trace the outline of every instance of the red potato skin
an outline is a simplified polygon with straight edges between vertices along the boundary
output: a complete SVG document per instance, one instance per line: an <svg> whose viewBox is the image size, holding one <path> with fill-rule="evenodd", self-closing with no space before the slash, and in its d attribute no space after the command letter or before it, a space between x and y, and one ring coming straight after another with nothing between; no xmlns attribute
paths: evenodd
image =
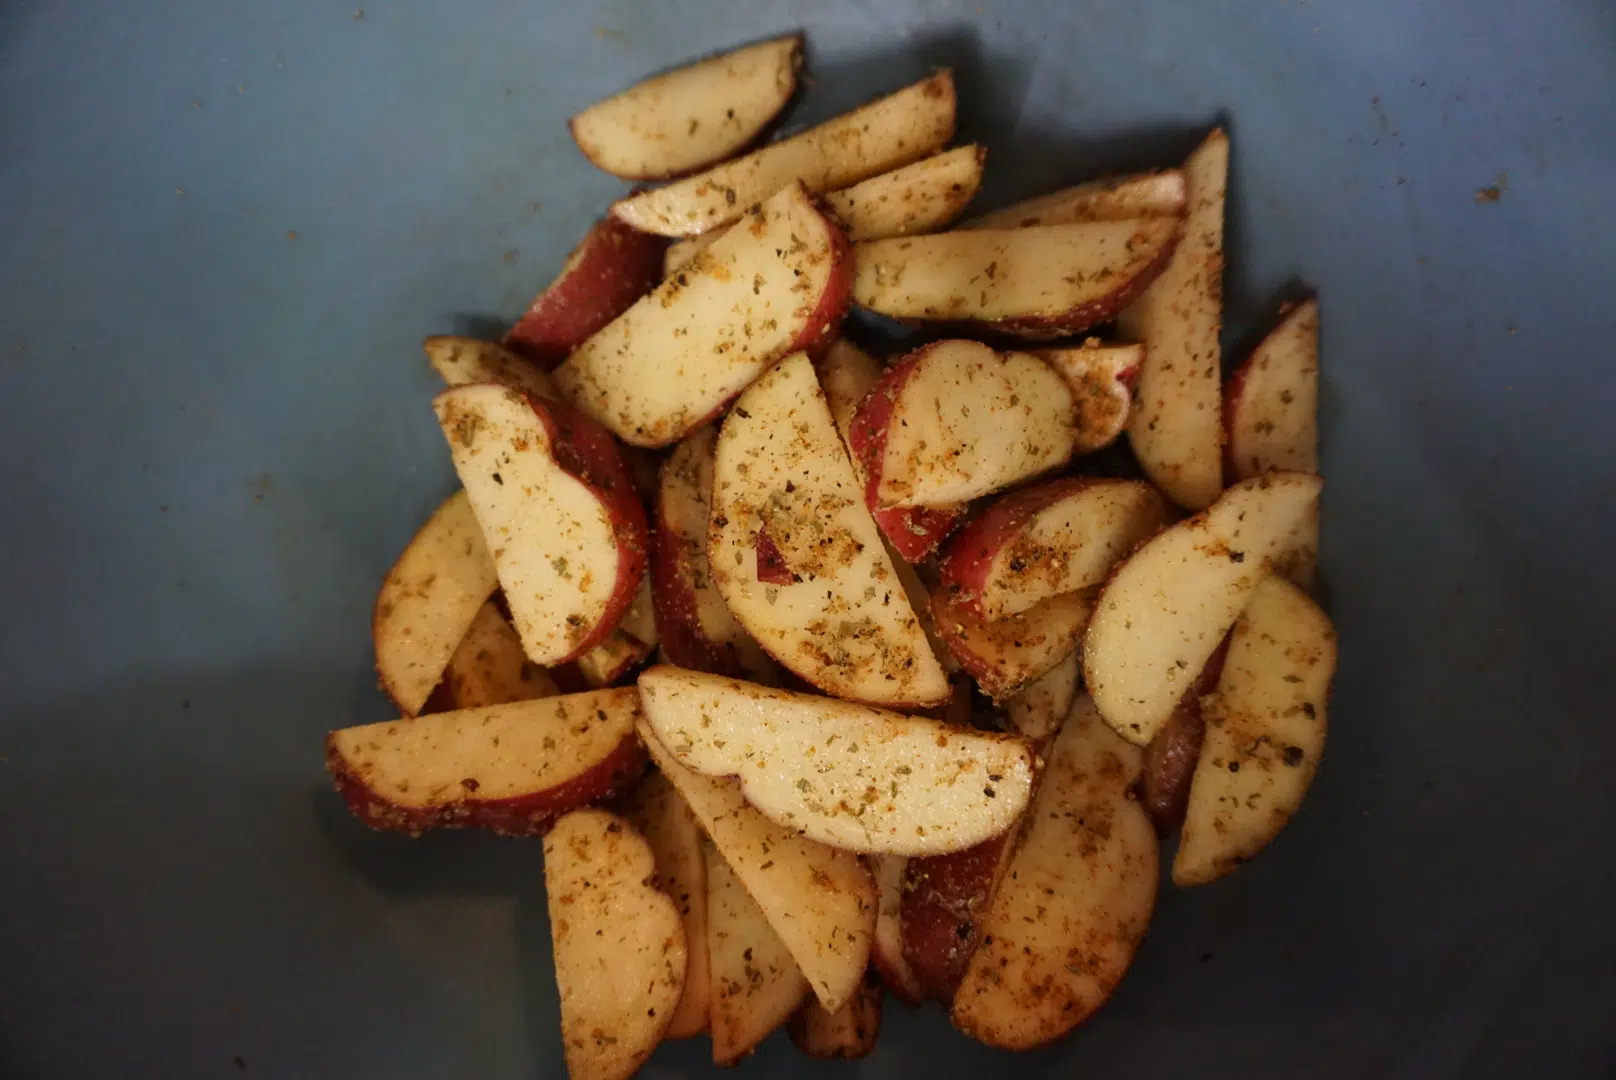
<svg viewBox="0 0 1616 1080"><path fill-rule="evenodd" d="M745 674L731 648L726 644L711 641L700 632L696 600L680 555L680 543L658 509L657 537L653 552L652 579L652 600L662 653L668 662L681 667L736 678L744 678Z"/></svg>
<svg viewBox="0 0 1616 1080"><path fill-rule="evenodd" d="M629 789L641 776L648 758L637 736L631 730L609 755L563 783L534 794L495 800L463 798L423 807L403 807L384 801L366 786L337 751L333 738L328 736L326 764L336 790L355 817L374 830L418 835L429 829L479 827L507 836L537 836L545 834L557 818L573 809L611 799Z"/></svg>
<svg viewBox="0 0 1616 1080"><path fill-rule="evenodd" d="M660 282L666 238L639 231L610 215L597 221L568 258L560 274L533 300L528 310L501 340L504 346L550 370L582 342L615 319Z"/></svg>
<svg viewBox="0 0 1616 1080"><path fill-rule="evenodd" d="M811 202L824 221L831 240L831 267L825 287L814 310L797 336L781 354L781 359L798 351L807 351L812 359L820 358L839 335L843 319L851 302L853 250L844 228L820 195L810 193Z"/></svg>
<svg viewBox="0 0 1616 1080"><path fill-rule="evenodd" d="M1188 690L1168 721L1147 746L1143 773L1140 782L1140 798L1159 835L1165 837L1179 830L1184 821L1191 784L1204 740L1205 724L1200 705L1201 696L1213 692L1219 680L1227 653L1227 636L1213 653L1193 686Z"/></svg>
<svg viewBox="0 0 1616 1080"><path fill-rule="evenodd" d="M762 584L783 585L791 584L800 579L789 568L781 552L767 530L759 532L756 544L756 570L757 580Z"/></svg>
<svg viewBox="0 0 1616 1080"><path fill-rule="evenodd" d="M917 562L931 555L955 527L964 514L964 507L881 508L878 497L882 460L893 406L902 386L928 348L923 346L886 371L857 409L850 431L851 449L866 476L865 501L878 526L896 551L908 562Z"/></svg>
<svg viewBox="0 0 1616 1080"><path fill-rule="evenodd" d="M592 488L602 500L613 523L619 554L618 578L601 620L559 664L570 662L597 645L616 628L632 602L648 566L650 545L645 510L616 440L600 425L566 405L523 395L545 428L557 464L566 472Z"/></svg>
<svg viewBox="0 0 1616 1080"><path fill-rule="evenodd" d="M981 606L981 593L995 557L1040 511L1096 483L1091 477L1061 477L1008 493L995 499L973 517L953 538L943 550L939 563L940 581L949 603L978 619L987 618Z"/></svg>
<svg viewBox="0 0 1616 1080"><path fill-rule="evenodd" d="M1053 315L1040 315L992 320L975 320L968 324L979 331L1033 341L1051 341L1076 334L1112 319L1141 295L1166 269L1183 235L1181 228L1163 247L1160 253L1136 275L1108 295Z"/></svg>
<svg viewBox="0 0 1616 1080"><path fill-rule="evenodd" d="M912 859L907 863L900 919L903 954L925 996L945 1004L951 1002L980 938L978 919L987 909L1014 848L1012 831L960 852Z"/></svg>

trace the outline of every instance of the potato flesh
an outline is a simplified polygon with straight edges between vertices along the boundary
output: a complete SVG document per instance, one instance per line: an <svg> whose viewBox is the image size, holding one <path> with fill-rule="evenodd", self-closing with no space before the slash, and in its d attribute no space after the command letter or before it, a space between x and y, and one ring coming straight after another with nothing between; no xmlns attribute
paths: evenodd
<svg viewBox="0 0 1616 1080"><path fill-rule="evenodd" d="M425 704L483 604L498 586L497 572L465 490L447 499L415 536L385 578L374 609L373 630L378 672L383 685L403 714L414 715Z"/></svg>
<svg viewBox="0 0 1616 1080"><path fill-rule="evenodd" d="M790 1018L810 992L809 984L785 944L724 858L710 845L705 850L709 914L707 945L712 982L710 1025L714 1062L721 1065L735 1064Z"/></svg>
<svg viewBox="0 0 1616 1080"><path fill-rule="evenodd" d="M1187 190L1183 173L1175 168L1159 172L1134 175L1082 184L1028 200L972 219L960 227L966 229L1003 228L1026 228L1045 225L1124 220L1135 218L1181 216L1187 207Z"/></svg>
<svg viewBox="0 0 1616 1080"><path fill-rule="evenodd" d="M1085 683L1101 713L1118 733L1140 747L1148 744L1176 707L1277 557L1282 556L1297 525L1316 508L1321 488L1319 477L1300 473L1272 473L1232 486L1210 508L1159 533L1124 562L1104 588L1084 641Z"/></svg>
<svg viewBox="0 0 1616 1080"><path fill-rule="evenodd" d="M547 375L532 362L492 342L467 337L449 336L434 336L426 339L423 346L433 367L448 386L493 382L542 398L555 398L555 391Z"/></svg>
<svg viewBox="0 0 1616 1080"><path fill-rule="evenodd" d="M626 179L660 179L712 165L750 144L786 104L796 87L802 40L798 34L733 50L646 80L577 114L569 123L574 137L588 159L607 172Z"/></svg>
<svg viewBox="0 0 1616 1080"><path fill-rule="evenodd" d="M1095 610L1096 591L1091 589L1053 597L1020 614L992 622L977 620L934 594L933 609L941 633L963 668L971 674L983 691L998 701L1016 695L1032 681L1048 673L1080 645Z"/></svg>
<svg viewBox="0 0 1616 1080"><path fill-rule="evenodd" d="M1086 698L1079 698L1056 740L1029 816L1027 831L982 923L982 943L971 958L951 1008L954 1026L986 1044L1007 1049L1029 1049L1049 1043L1075 1028L1107 999L1126 970L1147 928L1158 886L1158 854L1155 830L1129 790L1141 773L1143 754L1110 731Z"/></svg>
<svg viewBox="0 0 1616 1080"><path fill-rule="evenodd" d="M743 223L578 348L553 374L556 387L570 402L632 445L656 447L673 443L703 423L774 363L818 316L833 274L843 273L835 255L840 241L834 227L799 185L789 185L749 214Z"/></svg>
<svg viewBox="0 0 1616 1080"><path fill-rule="evenodd" d="M771 655L808 682L838 697L880 705L941 703L949 697L949 684L901 587L807 357L799 353L779 364L744 393L724 422L717 446L709 561L717 588L735 617ZM800 582L767 586L758 580L756 551L759 533L766 531Z"/></svg>
<svg viewBox="0 0 1616 1080"><path fill-rule="evenodd" d="M446 668L443 680L454 709L468 709L548 697L560 692L547 671L528 660L515 630L493 602L489 600L479 611Z"/></svg>
<svg viewBox="0 0 1616 1080"><path fill-rule="evenodd" d="M659 739L685 766L711 776L738 776L748 802L774 821L828 845L868 854L924 855L961 850L1010 829L1030 797L1035 758L1027 744L1016 737L953 728L936 721L855 705L824 697L770 689L719 676L664 666L643 673L638 683L645 715Z"/></svg>
<svg viewBox="0 0 1616 1080"><path fill-rule="evenodd" d="M995 491L1059 466L1070 457L1075 439L1073 399L1069 385L1050 366L1027 352L1000 353L973 341L947 341L930 348L900 386L887 428L878 491L881 506L902 507L952 505Z"/></svg>
<svg viewBox="0 0 1616 1080"><path fill-rule="evenodd" d="M1138 299L1120 313L1116 324L1124 336L1147 344L1146 357L1140 373L1129 427L1130 443L1150 479L1180 506L1197 511L1211 504L1223 487L1220 332L1222 321L1223 224L1229 148L1227 138L1221 130L1209 137L1184 165L1189 199L1184 237L1165 270Z"/></svg>
<svg viewBox="0 0 1616 1080"><path fill-rule="evenodd" d="M1074 452L1079 455L1096 452L1115 442L1124 432L1133 407L1132 385L1143 362L1145 347L1138 344L1102 345L1095 339L1089 339L1081 348L1038 349L1036 354L1062 374L1072 387L1077 411L1077 437Z"/></svg>
<svg viewBox="0 0 1616 1080"><path fill-rule="evenodd" d="M566 661L600 624L617 589L621 553L612 517L599 495L583 481L565 471L555 458L548 430L522 394L489 383L450 389L433 400L453 458L491 552L512 618L529 659L545 667Z"/></svg>
<svg viewBox="0 0 1616 1080"><path fill-rule="evenodd" d="M1058 317L1085 306L1100 304L1156 262L1180 231L1177 219L1161 218L1039 226L1026 229L977 229L857 243L853 296L857 304L893 318L990 321Z"/></svg>
<svg viewBox="0 0 1616 1080"><path fill-rule="evenodd" d="M1232 631L1227 659L1215 692L1201 700L1206 729L1201 755L1194 772L1184 826L1173 866L1173 880L1180 885L1204 884L1227 873L1269 844L1299 807L1321 760L1327 728L1327 701L1337 659L1336 634L1328 618L1299 588L1280 577L1269 577L1259 584Z"/></svg>
<svg viewBox="0 0 1616 1080"><path fill-rule="evenodd" d="M570 1080L627 1080L655 1048L667 1028L683 989L689 944L674 904L651 884L655 867L649 845L627 822L602 810L579 810L562 817L544 840L544 867L556 976L559 990L563 1046Z"/></svg>
<svg viewBox="0 0 1616 1080"><path fill-rule="evenodd" d="M614 216L644 231L667 236L693 236L736 221L750 207L798 179L811 191L835 191L926 157L943 148L954 133L956 101L952 75L944 70L896 93L789 138L670 185L629 196L612 206Z"/></svg>
<svg viewBox="0 0 1616 1080"><path fill-rule="evenodd" d="M1027 685L1018 693L1004 702L1004 712L1011 729L1024 737L1041 742L1057 732L1075 700L1080 676L1080 664L1075 649L1049 671Z"/></svg>
<svg viewBox="0 0 1616 1080"><path fill-rule="evenodd" d="M461 799L492 800L520 797L546 791L578 774L580 766L605 760L631 733L639 710L638 695L631 687L524 701L397 720L338 730L331 741L347 767L375 795L399 807L429 807Z"/></svg>
<svg viewBox="0 0 1616 1080"><path fill-rule="evenodd" d="M1244 479L1272 470L1318 471L1318 340L1319 314L1316 300L1309 299L1290 310L1258 346L1234 377L1238 387L1230 407L1230 457L1237 478Z"/></svg>
<svg viewBox="0 0 1616 1080"><path fill-rule="evenodd" d="M682 766L643 720L637 728L653 760L684 797L711 840L784 941L822 1004L835 1011L855 990L866 967L875 923L877 897L873 880L857 854L831 848L776 825L747 803L736 783L702 775Z"/></svg>

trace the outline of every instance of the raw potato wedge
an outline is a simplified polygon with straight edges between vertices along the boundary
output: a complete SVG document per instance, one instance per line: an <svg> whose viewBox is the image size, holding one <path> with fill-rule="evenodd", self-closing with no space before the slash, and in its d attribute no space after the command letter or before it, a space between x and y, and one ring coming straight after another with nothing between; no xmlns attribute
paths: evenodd
<svg viewBox="0 0 1616 1080"><path fill-rule="evenodd" d="M709 919L707 944L712 982L710 1026L715 1064L736 1065L789 1019L810 996L810 986L784 942L723 857L710 845L705 845Z"/></svg>
<svg viewBox="0 0 1616 1080"><path fill-rule="evenodd" d="M1273 468L1318 472L1318 306L1315 298L1284 311L1281 320L1232 376L1224 394L1228 444L1228 474L1235 480L1246 479ZM1305 590L1313 586L1319 543L1319 521L1316 513L1299 525L1288 555L1275 570Z"/></svg>
<svg viewBox="0 0 1616 1080"><path fill-rule="evenodd" d="M1058 666L1066 656L1080 646L1095 609L1095 588L1053 597L1020 614L992 622L981 621L951 604L941 592L934 592L932 610L940 634L962 669L975 678L982 691L998 701L1009 699Z"/></svg>
<svg viewBox="0 0 1616 1080"><path fill-rule="evenodd" d="M881 508L871 501L869 479L862 460L854 449L853 427L859 407L882 379L882 369L873 358L845 339L838 339L814 365L838 431L849 454L856 474L866 493L866 502L877 525L899 557L893 562L901 577L906 569L901 560L920 561L932 553L964 514L963 505ZM917 615L926 619L907 580L904 584ZM933 641L934 649L939 648L939 642Z"/></svg>
<svg viewBox="0 0 1616 1080"><path fill-rule="evenodd" d="M1323 481L1316 476L1299 473L1268 473L1229 488L1210 508L1160 533L1124 561L1104 587L1084 641L1085 684L1102 715L1120 735L1139 746L1147 745L1167 720L1232 625L1259 582L1269 573L1274 559L1284 554L1297 525L1316 509Z"/></svg>
<svg viewBox="0 0 1616 1080"><path fill-rule="evenodd" d="M1011 730L1041 746L1058 732L1077 695L1081 666L1075 649L1049 671L1026 685L1021 691L1003 703L1005 718Z"/></svg>
<svg viewBox="0 0 1616 1080"><path fill-rule="evenodd" d="M906 866L901 913L901 931L904 957L927 997L946 1004L952 1001L971 957L981 941L980 923L1002 881L1016 849L1018 836L1013 833L995 837L971 848L948 855L911 859Z"/></svg>
<svg viewBox="0 0 1616 1080"><path fill-rule="evenodd" d="M1205 700L1206 737L1194 775L1180 843L1173 865L1173 881L1180 885L1205 884L1229 872L1270 843L1299 807L1321 760L1327 728L1326 707L1337 660L1336 634L1330 620L1302 590L1281 578L1271 576L1258 585L1231 633L1227 658L1215 692Z"/></svg>
<svg viewBox="0 0 1616 1080"><path fill-rule="evenodd" d="M627 1080L651 1054L667 1030L683 992L688 954L703 944L688 942L680 916L670 898L655 887L652 848L625 820L600 810L579 810L564 816L544 839L544 870L561 1015L562 1038L569 1080Z"/></svg>
<svg viewBox="0 0 1616 1080"><path fill-rule="evenodd" d="M831 1013L814 1000L807 1001L790 1020L789 1033L795 1046L809 1057L826 1060L847 1060L865 1057L874 1049L879 1032L882 1012L881 984L873 972L868 974L855 996L839 1010Z"/></svg>
<svg viewBox="0 0 1616 1080"><path fill-rule="evenodd" d="M1231 377L1226 392L1229 467L1235 479L1246 479L1270 470L1318 472L1318 344L1319 314L1316 299L1310 299L1284 311L1279 322Z"/></svg>
<svg viewBox="0 0 1616 1080"><path fill-rule="evenodd" d="M645 80L575 115L568 126L582 154L603 171L627 180L661 180L720 162L749 146L779 114L796 90L802 59L802 35L796 34L729 51Z"/></svg>
<svg viewBox="0 0 1616 1080"><path fill-rule="evenodd" d="M820 696L766 688L714 675L660 665L641 674L638 684L645 717L658 739L685 767L710 776L737 776L747 801L768 818L811 839L845 850L869 854L925 855L959 851L1007 831L1020 816L1030 795L1036 759L1029 744L1016 737L956 728L920 716L907 716Z"/></svg>
<svg viewBox="0 0 1616 1080"><path fill-rule="evenodd" d="M735 782L704 776L681 765L642 719L638 729L649 755L680 793L723 858L764 913L807 978L821 1004L835 1012L854 994L867 966L877 913L877 894L872 876L856 854L832 848L778 826L749 805ZM715 957L713 975L716 1001L723 982ZM709 910L709 920L717 921L717 910Z"/></svg>
<svg viewBox="0 0 1616 1080"><path fill-rule="evenodd" d="M1145 293L1118 314L1118 325L1124 336L1143 342L1147 347L1129 427L1130 444L1149 478L1177 503L1191 510L1202 510L1216 499L1223 485L1220 333L1222 320L1223 227L1229 151L1228 139L1221 129L1213 132L1184 165L1189 198L1185 235L1166 268Z"/></svg>
<svg viewBox="0 0 1616 1080"><path fill-rule="evenodd" d="M849 248L840 230L805 188L793 182L747 213L744 223L578 348L553 374L559 393L632 445L651 447L670 445L704 424L780 358L793 351L817 346L836 331L847 304Z"/></svg>
<svg viewBox="0 0 1616 1080"><path fill-rule="evenodd" d="M465 636L449 661L443 679L451 709L470 709L553 696L559 693L557 685L546 671L528 660L515 631L494 602L488 601L480 608Z"/></svg>
<svg viewBox="0 0 1616 1080"><path fill-rule="evenodd" d="M854 245L856 268L852 285L853 300L861 306L891 318L978 324L988 330L1043 341L1076 333L1114 317L1160 276L1178 245L1183 223L1177 218L1137 218L1120 221L1088 222L1017 229L976 229L863 242Z"/></svg>
<svg viewBox="0 0 1616 1080"><path fill-rule="evenodd" d="M1075 441L1073 397L1069 385L1053 368L1027 352L998 352L978 342L954 338L920 347L887 372L859 406L852 428L852 445L868 476L871 507L953 506L1054 469L1070 458Z"/></svg>
<svg viewBox="0 0 1616 1080"><path fill-rule="evenodd" d="M951 1020L960 1031L990 1046L1021 1051L1047 1045L1077 1027L1105 1002L1119 983L1147 929L1157 895L1159 855L1155 830L1130 791L1142 769L1142 752L1112 733L1086 698L1079 698L1054 744L1024 838L983 922L982 944L972 956L952 1005Z"/></svg>
<svg viewBox="0 0 1616 1080"><path fill-rule="evenodd" d="M708 888L703 836L698 822L680 795L662 773L651 772L625 802L624 815L649 844L654 857L656 884L674 903L680 915L689 949L682 993L663 1037L670 1039L688 1038L708 1030L711 988L707 943L708 927Z"/></svg>
<svg viewBox="0 0 1616 1080"><path fill-rule="evenodd" d="M409 717L421 711L482 607L498 585L494 561L487 548L465 491L459 491L446 500L412 539L385 578L373 609L372 632L379 683L401 712Z"/></svg>
<svg viewBox="0 0 1616 1080"><path fill-rule="evenodd" d="M931 706L949 699L951 689L897 578L807 357L799 353L778 365L744 393L722 425L715 456L715 480L708 554L713 579L735 618L780 663L813 686L838 697L880 705Z"/></svg>
<svg viewBox="0 0 1616 1080"><path fill-rule="evenodd" d="M666 239L637 230L611 216L594 223L582 242L570 253L557 277L533 299L528 309L502 339L505 347L549 369L581 344L619 316L659 284Z"/></svg>
<svg viewBox="0 0 1616 1080"><path fill-rule="evenodd" d="M941 558L940 579L951 603L989 622L1023 612L1050 598L1102 583L1117 563L1171 520L1172 508L1155 488L1141 481L1066 476L1027 487L998 498L980 512L950 541Z"/></svg>
<svg viewBox="0 0 1616 1080"><path fill-rule="evenodd" d="M449 387L477 383L498 383L538 397L553 399L556 395L548 377L535 363L495 343L463 336L439 335L426 338L422 344L430 364Z"/></svg>
<svg viewBox="0 0 1616 1080"><path fill-rule="evenodd" d="M907 859L901 856L872 856L869 861L876 881L879 898L879 908L871 955L871 963L889 990L907 1005L916 1006L925 998L925 991L917 975L904 956L901 919Z"/></svg>
<svg viewBox="0 0 1616 1080"><path fill-rule="evenodd" d="M437 395L432 402L460 477L488 544L513 621L530 660L549 668L586 653L616 627L638 591L649 555L645 514L614 441L593 422L566 407L490 383L454 387Z"/></svg>
<svg viewBox="0 0 1616 1080"><path fill-rule="evenodd" d="M973 145L950 150L867 180L846 189L825 194L825 204L837 216L850 240L860 241L931 232L952 222L979 190L985 166L986 148ZM672 243L664 259L665 276L686 265L727 230L728 226Z"/></svg>
<svg viewBox="0 0 1616 1080"><path fill-rule="evenodd" d="M545 698L475 709L433 714L332 731L328 736L326 764L336 787L356 817L374 829L415 834L435 827L479 827L509 835L538 835L559 815L589 803L605 800L625 790L642 772L646 758L635 735L639 696L633 687Z"/></svg>
<svg viewBox="0 0 1616 1080"><path fill-rule="evenodd" d="M664 187L631 195L613 205L612 214L642 231L673 237L694 235L735 222L750 207L797 180L815 192L838 190L919 160L942 149L953 136L957 101L951 72L943 70L918 83L799 134Z"/></svg>
<svg viewBox="0 0 1616 1080"><path fill-rule="evenodd" d="M1189 202L1184 174L1175 168L1159 172L1131 175L1082 184L1028 200L970 220L961 228L1028 228L1036 226L1160 217L1179 217L1185 214Z"/></svg>
<svg viewBox="0 0 1616 1080"><path fill-rule="evenodd" d="M1076 412L1077 437L1074 452L1079 455L1093 453L1113 444L1125 431L1133 406L1134 385L1143 362L1145 347L1137 344L1104 345L1097 339L1089 338L1079 347L1040 349L1034 353L1062 374L1072 387Z"/></svg>
<svg viewBox="0 0 1616 1080"><path fill-rule="evenodd" d="M713 582L707 555L708 530L713 486L713 461L718 432L714 425L699 429L681 441L662 467L654 522L656 541L650 577L657 625L664 657L677 666L771 683L777 678L778 667L732 616Z"/></svg>

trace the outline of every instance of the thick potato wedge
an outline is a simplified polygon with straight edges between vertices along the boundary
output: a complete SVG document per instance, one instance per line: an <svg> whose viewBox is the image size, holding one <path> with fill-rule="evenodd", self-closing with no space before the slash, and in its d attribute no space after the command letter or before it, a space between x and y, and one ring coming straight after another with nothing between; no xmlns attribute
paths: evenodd
<svg viewBox="0 0 1616 1080"><path fill-rule="evenodd" d="M540 835L559 814L616 795L633 783L644 769L645 755L633 732L640 713L638 694L631 688L543 698L483 708L433 714L338 730L328 734L326 763L337 790L356 817L374 829L415 834L434 827L479 827L510 835Z"/></svg>
<svg viewBox="0 0 1616 1080"><path fill-rule="evenodd" d="M796 34L725 52L645 80L575 115L568 126L583 155L603 171L628 180L662 180L721 162L751 144L778 115L796 91L802 60L802 35Z"/></svg>
<svg viewBox="0 0 1616 1080"><path fill-rule="evenodd" d="M633 446L668 446L711 420L723 407L785 354L822 344L836 331L847 304L849 250L840 229L807 190L794 182L748 212L744 223L578 348L552 375L559 393Z"/></svg>
<svg viewBox="0 0 1616 1080"><path fill-rule="evenodd" d="M1034 353L1062 374L1072 386L1076 411L1077 438L1073 453L1080 455L1093 453L1111 445L1124 434L1133 408L1134 387L1144 358L1144 346L1138 344L1106 345L1093 337L1076 347L1038 349Z"/></svg>
<svg viewBox="0 0 1616 1080"><path fill-rule="evenodd" d="M940 635L964 671L974 677L982 691L1000 702L1013 697L1059 665L1065 657L1080 646L1095 609L1096 588L1052 597L1022 613L992 622L982 621L950 603L941 590L933 592L932 610Z"/></svg>
<svg viewBox="0 0 1616 1080"><path fill-rule="evenodd" d="M386 577L373 608L372 633L380 685L404 715L414 715L422 709L485 602L498 586L497 573L466 492L460 490L446 500L412 539Z"/></svg>
<svg viewBox="0 0 1616 1080"><path fill-rule="evenodd" d="M1149 478L1177 503L1193 511L1209 506L1223 487L1220 332L1222 320L1223 225L1229 151L1228 139L1221 129L1213 132L1184 165L1189 200L1184 239L1155 283L1117 316L1122 335L1147 345L1129 428L1130 443Z"/></svg>
<svg viewBox="0 0 1616 1080"><path fill-rule="evenodd" d="M1270 577L1257 586L1230 636L1228 654L1215 692L1205 700L1206 737L1193 779L1180 844L1173 863L1173 881L1180 885L1205 884L1226 874L1270 843L1300 806L1320 762L1325 743L1327 702L1337 662L1336 633L1327 616L1297 587L1280 577Z"/></svg>
<svg viewBox="0 0 1616 1080"><path fill-rule="evenodd" d="M1088 222L1017 229L977 229L855 243L856 270L852 285L854 303L891 318L976 324L987 330L1034 340L1047 340L1075 334L1114 317L1145 290L1167 267L1183 230L1177 218L1140 218L1110 222Z"/></svg>
<svg viewBox="0 0 1616 1080"><path fill-rule="evenodd" d="M655 886L652 849L627 821L600 810L579 810L564 816L544 839L544 866L556 977L559 990L563 1047L570 1080L627 1080L651 1054L668 1028L684 988L688 953L702 944L691 944L672 900Z"/></svg>
<svg viewBox="0 0 1616 1080"><path fill-rule="evenodd" d="M442 679L451 709L462 710L553 696L561 691L547 672L527 659L515 630L493 602L489 600L478 612L466 634L450 659Z"/></svg>
<svg viewBox="0 0 1616 1080"><path fill-rule="evenodd" d="M686 1038L708 1031L711 989L708 949L708 886L702 829L682 797L661 772L652 771L627 799L623 808L624 816L643 836L653 852L657 887L671 898L679 912L689 949L682 993L663 1037L670 1039Z"/></svg>

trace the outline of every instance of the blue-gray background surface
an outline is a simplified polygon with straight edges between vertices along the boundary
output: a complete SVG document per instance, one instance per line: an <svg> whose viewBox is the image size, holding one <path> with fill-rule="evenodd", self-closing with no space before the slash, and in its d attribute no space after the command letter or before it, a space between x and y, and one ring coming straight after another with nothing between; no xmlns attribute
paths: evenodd
<svg viewBox="0 0 1616 1080"><path fill-rule="evenodd" d="M562 1073L537 844L465 834L408 841L364 832L325 787L322 732L386 715L372 684L366 622L375 586L397 550L451 484L418 339L512 317L621 185L588 167L568 142L565 116L654 68L791 27L810 31L813 84L790 123L814 121L950 63L961 81L963 134L991 145L985 206L1116 168L1172 163L1218 118L1233 133L1228 342L1241 349L1297 280L1318 285L1324 303L1325 582L1344 645L1329 752L1309 804L1273 849L1223 885L1163 895L1151 934L1114 1002L1060 1048L1014 1060L954 1037L940 1015L890 1008L879 1050L858 1066L809 1066L777 1038L749 1070L933 1079L1012 1068L1046 1076L1435 1077L1612 1075L1616 1068L1613 673L1616 527L1616 257L1616 8L1602 0L1363 0L753 3L313 0L8 0L0 9L0 1049L4 1077L559 1077ZM656 1080L706 1072L700 1040L660 1051L645 1073Z"/></svg>

